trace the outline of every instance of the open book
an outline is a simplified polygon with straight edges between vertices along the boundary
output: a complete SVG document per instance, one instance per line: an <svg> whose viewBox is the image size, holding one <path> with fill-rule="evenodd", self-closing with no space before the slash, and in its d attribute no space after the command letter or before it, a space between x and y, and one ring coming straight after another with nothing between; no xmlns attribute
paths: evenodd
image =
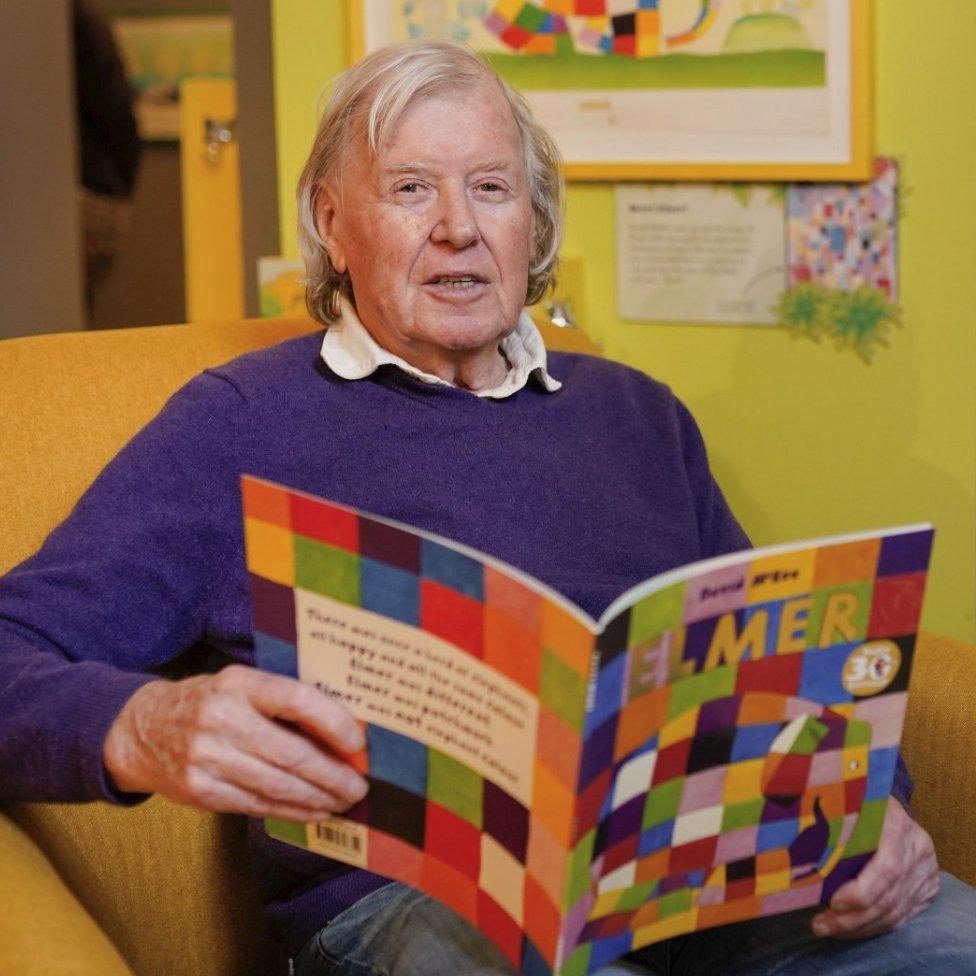
<svg viewBox="0 0 976 976"><path fill-rule="evenodd" d="M271 836L412 885L437 898L481 929L523 973L580 976L642 945L694 930L818 904L858 871L876 848L894 771L933 532L925 525L740 552L670 571L621 595L597 621L539 581L481 553L421 531L252 478L244 478L244 515L258 666L307 681L346 706L364 725L368 747L352 760L371 783L367 798L347 813L313 825L267 820Z"/></svg>

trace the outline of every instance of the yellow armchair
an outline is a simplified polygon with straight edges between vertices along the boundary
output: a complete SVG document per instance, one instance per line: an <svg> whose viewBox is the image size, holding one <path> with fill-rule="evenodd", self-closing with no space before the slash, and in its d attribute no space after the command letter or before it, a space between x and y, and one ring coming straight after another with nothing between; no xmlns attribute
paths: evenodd
<svg viewBox="0 0 976 976"><path fill-rule="evenodd" d="M269 943L251 879L242 818L203 814L155 797L136 809L117 809L104 804L8 804L0 814L0 973L22 976L195 976L260 976L283 972L283 961ZM171 392L202 369L315 328L306 321L258 320L212 325L175 326L37 337L0 342L0 513L0 574L33 551L118 449L157 412ZM970 753L976 742L976 648L939 638L922 637L918 644L904 751L918 783L915 813L933 834L942 864L970 883L976 883L976 768ZM581 333L548 331L546 344L595 351Z"/></svg>

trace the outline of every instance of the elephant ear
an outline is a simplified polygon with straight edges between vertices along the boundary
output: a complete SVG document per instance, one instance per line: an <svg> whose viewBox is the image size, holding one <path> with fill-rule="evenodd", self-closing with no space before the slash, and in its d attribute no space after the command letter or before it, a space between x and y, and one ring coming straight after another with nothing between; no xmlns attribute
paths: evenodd
<svg viewBox="0 0 976 976"><path fill-rule="evenodd" d="M801 715L786 724L773 741L764 762L761 783L763 797L785 804L793 803L807 791L812 763L812 757L828 733L828 725L809 715Z"/></svg>

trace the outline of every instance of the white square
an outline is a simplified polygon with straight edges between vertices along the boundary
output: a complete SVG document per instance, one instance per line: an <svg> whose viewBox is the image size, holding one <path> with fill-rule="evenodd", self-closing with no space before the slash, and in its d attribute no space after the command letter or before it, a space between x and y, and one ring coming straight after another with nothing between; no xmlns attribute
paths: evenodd
<svg viewBox="0 0 976 976"><path fill-rule="evenodd" d="M610 891L632 887L636 882L636 861L631 861L611 871L598 882L598 894L603 894Z"/></svg>
<svg viewBox="0 0 976 976"><path fill-rule="evenodd" d="M615 810L631 799L647 792L650 788L658 751L652 750L630 760L621 766L614 784L612 807Z"/></svg>
<svg viewBox="0 0 976 976"><path fill-rule="evenodd" d="M675 846L687 843L720 833L724 807L719 805L681 815L676 819L671 843Z"/></svg>

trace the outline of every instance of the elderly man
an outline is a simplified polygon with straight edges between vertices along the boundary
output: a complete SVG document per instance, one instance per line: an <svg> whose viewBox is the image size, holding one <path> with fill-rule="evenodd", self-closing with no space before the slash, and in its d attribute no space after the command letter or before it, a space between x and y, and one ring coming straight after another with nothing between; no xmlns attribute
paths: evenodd
<svg viewBox="0 0 976 976"><path fill-rule="evenodd" d="M328 330L230 363L194 379L114 460L39 553L0 581L0 764L4 795L32 799L103 799L132 804L153 791L207 809L307 820L349 807L368 787L345 758L363 745L359 728L341 707L296 681L251 670L250 606L244 561L238 479L244 471L414 524L492 553L542 579L595 615L626 587L674 565L748 545L709 472L701 438L689 415L664 386L624 367L579 356L547 355L522 305L541 297L551 280L561 233L557 153L522 101L475 55L447 44L389 47L370 56L342 76L323 118L298 190L303 246L309 272L309 307ZM704 932L641 951L607 972L902 972L976 972L971 892L946 875L942 894L930 840L905 811L907 778L898 777L879 853L825 910ZM271 919L300 974L485 974L511 971L496 949L462 920L418 892L270 840L257 827L255 841ZM170 682L148 673L202 639L237 663L215 672Z"/></svg>

